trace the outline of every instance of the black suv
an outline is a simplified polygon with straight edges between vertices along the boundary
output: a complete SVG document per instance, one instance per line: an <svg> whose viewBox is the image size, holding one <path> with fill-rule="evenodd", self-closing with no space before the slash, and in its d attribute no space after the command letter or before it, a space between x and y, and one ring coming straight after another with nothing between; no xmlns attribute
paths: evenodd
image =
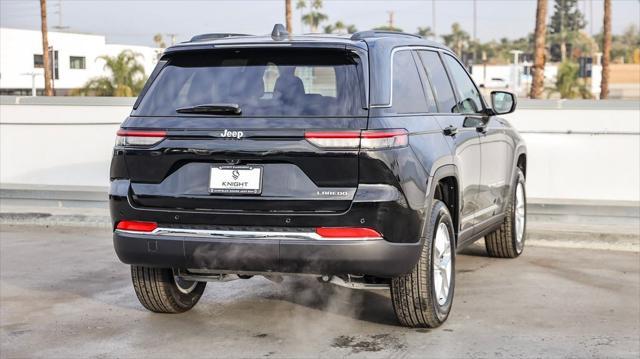
<svg viewBox="0 0 640 359"><path fill-rule="evenodd" d="M130 264L135 292L143 306L154 312L171 313L187 311L199 301L207 281L237 279L260 275L276 280L284 274L311 275L323 281L353 288L389 289L397 317L404 326L435 327L446 321L453 300L456 250L484 236L488 254L497 257L518 257L524 247L526 150L523 141L509 123L496 115L513 112L517 101L510 92L493 91L489 108L465 69L448 48L409 34L367 31L349 36L290 36L277 24L270 36L204 34L166 50L117 135L111 168L110 203L115 251L122 262Z"/></svg>

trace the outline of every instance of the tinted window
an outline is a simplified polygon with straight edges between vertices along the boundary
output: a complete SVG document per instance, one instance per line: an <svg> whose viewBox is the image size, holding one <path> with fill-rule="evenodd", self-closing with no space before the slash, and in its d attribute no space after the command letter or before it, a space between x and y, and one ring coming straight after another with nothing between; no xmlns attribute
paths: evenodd
<svg viewBox="0 0 640 359"><path fill-rule="evenodd" d="M362 108L363 89L359 74L361 68L352 54L342 51L330 50L252 49L244 50L180 53L173 56L154 81L135 112L136 116L178 116L176 109L206 104L238 104L242 112L241 116L353 116L367 115Z"/></svg>
<svg viewBox="0 0 640 359"><path fill-rule="evenodd" d="M456 85L459 101L457 112L468 114L473 113L478 113L483 111L483 108L480 95L477 89L462 66L450 55L444 55L444 58L451 72L451 76Z"/></svg>
<svg viewBox="0 0 640 359"><path fill-rule="evenodd" d="M427 112L427 105L419 76L411 51L407 50L405 51L399 51L394 54L393 61L393 107L397 113L422 113Z"/></svg>
<svg viewBox="0 0 640 359"><path fill-rule="evenodd" d="M437 53L430 51L419 51L419 54L428 75L431 86L438 104L439 112L446 113L455 112L456 103L453 91L444 67Z"/></svg>

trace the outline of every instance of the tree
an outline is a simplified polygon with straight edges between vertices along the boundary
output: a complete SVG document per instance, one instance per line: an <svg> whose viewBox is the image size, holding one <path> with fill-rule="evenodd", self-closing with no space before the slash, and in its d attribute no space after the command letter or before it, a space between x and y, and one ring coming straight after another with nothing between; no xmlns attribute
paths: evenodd
<svg viewBox="0 0 640 359"><path fill-rule="evenodd" d="M404 31L400 28L393 26L387 25L384 25L376 27L375 26L374 30L389 31L398 32L402 32Z"/></svg>
<svg viewBox="0 0 640 359"><path fill-rule="evenodd" d="M47 15L46 0L40 0L41 25L42 41L43 56L44 76L45 85L44 86L44 92L45 96L53 96L52 79L52 73L51 60L49 54L48 34L47 21Z"/></svg>
<svg viewBox="0 0 640 359"><path fill-rule="evenodd" d="M579 10L577 4L577 0L555 0L554 8L554 12L551 18L549 26L549 32L554 42L560 44L561 61L565 61L567 56L567 42L571 40L579 30L583 30L586 25L583 14Z"/></svg>
<svg viewBox="0 0 640 359"><path fill-rule="evenodd" d="M334 23L336 24L330 24L324 27L324 32L328 34L349 34L357 32L357 28L353 25L347 25L343 22L339 20Z"/></svg>
<svg viewBox="0 0 640 359"><path fill-rule="evenodd" d="M467 45L470 39L470 35L465 31L461 27L459 23L456 22L452 24L451 32L450 34L442 35L442 37L446 45L454 50L458 56L461 56L463 50Z"/></svg>
<svg viewBox="0 0 640 359"><path fill-rule="evenodd" d="M160 33L158 33L153 36L153 41L157 48L166 48L166 43L165 43L163 35Z"/></svg>
<svg viewBox="0 0 640 359"><path fill-rule="evenodd" d="M592 97L589 90L584 83L580 83L578 76L579 69L579 65L572 62L566 61L561 63L558 69L556 80L555 88L547 88L549 97L554 93L559 93L561 98L566 99L570 99L581 98L586 99Z"/></svg>
<svg viewBox="0 0 640 359"><path fill-rule="evenodd" d="M296 8L303 10L307 8L310 9L308 13L302 15L302 22L310 27L311 33L316 33L320 24L328 19L328 16L320 11L323 5L322 0L298 0Z"/></svg>
<svg viewBox="0 0 640 359"><path fill-rule="evenodd" d="M533 76L530 94L531 98L536 99L541 97L544 85L545 48L546 28L546 22L547 6L548 0L538 0L537 4L535 32L535 48L534 57Z"/></svg>
<svg viewBox="0 0 640 359"><path fill-rule="evenodd" d="M431 27L427 26L428 27L418 27L417 32L416 34L424 38L428 38L436 36L434 35L436 34L432 31Z"/></svg>
<svg viewBox="0 0 640 359"><path fill-rule="evenodd" d="M291 0L285 0L285 10L286 28L287 32L291 34L293 32L292 25L292 9Z"/></svg>
<svg viewBox="0 0 640 359"><path fill-rule="evenodd" d="M97 77L89 80L82 88L78 89L73 92L76 95L113 96L120 97L126 97L137 96L143 88L146 78L144 68L142 64L137 59L142 56L129 50L124 50L116 56L100 56L98 59L105 61L104 69L110 71L110 76Z"/></svg>
<svg viewBox="0 0 640 359"><path fill-rule="evenodd" d="M603 45L602 68L601 84L600 99L607 99L609 94L610 60L611 44L612 40L611 35L611 0L604 0L604 7L603 30L604 38Z"/></svg>

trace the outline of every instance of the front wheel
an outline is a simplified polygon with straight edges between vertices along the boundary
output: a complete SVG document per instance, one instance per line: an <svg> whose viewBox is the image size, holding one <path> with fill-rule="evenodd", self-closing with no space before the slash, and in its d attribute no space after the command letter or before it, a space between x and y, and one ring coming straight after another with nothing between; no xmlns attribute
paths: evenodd
<svg viewBox="0 0 640 359"><path fill-rule="evenodd" d="M132 265L131 270L132 280L135 292L141 304L147 309L153 312L160 313L179 313L187 311L197 304L203 293L207 282L188 281L174 275L173 269L163 268L154 268Z"/></svg>
<svg viewBox="0 0 640 359"><path fill-rule="evenodd" d="M490 257L513 258L517 257L523 252L526 238L526 202L525 179L523 172L518 168L517 177L508 201L506 205L505 218L500 227L493 232L485 236L485 246Z"/></svg>
<svg viewBox="0 0 640 359"><path fill-rule="evenodd" d="M395 314L402 325L410 327L427 327L432 328L440 326L447 318L451 309L454 292L455 280L455 234L451 216L445 204L438 200L434 200L429 220L427 224L427 232L420 258L412 272L406 275L392 279L391 288L391 296Z"/></svg>

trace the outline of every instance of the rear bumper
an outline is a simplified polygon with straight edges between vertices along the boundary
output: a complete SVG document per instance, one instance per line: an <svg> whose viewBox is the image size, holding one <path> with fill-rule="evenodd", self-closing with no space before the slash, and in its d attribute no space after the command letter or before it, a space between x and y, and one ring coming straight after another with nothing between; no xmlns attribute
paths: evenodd
<svg viewBox="0 0 640 359"><path fill-rule="evenodd" d="M162 267L245 272L276 272L281 273L331 275L344 274L359 274L386 277L392 277L408 273L412 270L420 255L422 243L391 243L382 239L354 240L322 240L289 238L274 236L263 238L236 236L228 238L172 234L170 235L134 233L116 230L113 236L115 250L121 261L127 264Z"/></svg>

